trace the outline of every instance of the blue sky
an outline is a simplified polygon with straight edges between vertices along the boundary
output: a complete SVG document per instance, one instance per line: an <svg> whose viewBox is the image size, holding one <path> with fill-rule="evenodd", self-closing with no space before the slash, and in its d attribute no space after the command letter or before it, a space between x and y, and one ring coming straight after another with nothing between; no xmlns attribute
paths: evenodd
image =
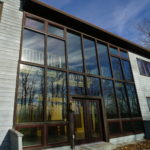
<svg viewBox="0 0 150 150"><path fill-rule="evenodd" d="M87 21L100 27L113 33L125 38L138 44L143 44L139 41L142 35L137 30L137 25L142 22L144 18L150 19L150 0L39 0L46 3L54 7L64 11L77 17Z"/></svg>

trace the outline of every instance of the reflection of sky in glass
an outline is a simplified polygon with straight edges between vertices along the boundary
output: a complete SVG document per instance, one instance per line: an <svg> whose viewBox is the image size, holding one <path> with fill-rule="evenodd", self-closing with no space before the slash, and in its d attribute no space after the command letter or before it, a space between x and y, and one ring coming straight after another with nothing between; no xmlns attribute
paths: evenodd
<svg viewBox="0 0 150 150"><path fill-rule="evenodd" d="M132 81L133 81L133 78L130 64L128 61L122 60L121 59L123 69L123 73L124 73L125 80Z"/></svg>
<svg viewBox="0 0 150 150"><path fill-rule="evenodd" d="M44 23L40 21L34 19L28 18L26 18L26 20L25 25L32 28L39 30L44 31Z"/></svg>
<svg viewBox="0 0 150 150"><path fill-rule="evenodd" d="M27 61L35 63L44 64L44 35L28 30L25 29L23 35L23 42L22 55L22 59L23 61Z"/></svg>
<svg viewBox="0 0 150 150"><path fill-rule="evenodd" d="M19 84L18 94L17 109L17 122L26 122L30 121L31 122L42 121L43 109L43 100L44 88L44 84L43 69L36 67L29 66L25 65L20 65Z"/></svg>
<svg viewBox="0 0 150 150"><path fill-rule="evenodd" d="M112 77L110 66L109 58L107 48L107 46L103 44L99 44L99 42L97 45L98 49L99 63L100 65L101 75L107 77Z"/></svg>
<svg viewBox="0 0 150 150"><path fill-rule="evenodd" d="M48 33L56 35L62 37L64 37L64 30L59 28L52 25L49 25L48 28Z"/></svg>
<svg viewBox="0 0 150 150"><path fill-rule="evenodd" d="M81 44L81 40L80 36L70 33L67 33L67 47L68 57L68 61L69 69L72 70L76 71L83 72L83 64L82 57Z"/></svg>
<svg viewBox="0 0 150 150"><path fill-rule="evenodd" d="M117 117L117 112L115 98L114 93L113 82L110 80L102 80L102 84L103 96L104 100L107 113L107 117L109 118L113 118Z"/></svg>
<svg viewBox="0 0 150 150"><path fill-rule="evenodd" d="M47 120L51 121L52 120L65 120L66 118L66 73L58 71L48 70L47 71Z"/></svg>
<svg viewBox="0 0 150 150"><path fill-rule="evenodd" d="M65 48L64 41L56 39L57 38L48 37L47 44L48 51L47 58L47 63L50 67L51 66L62 68L65 68Z"/></svg>
<svg viewBox="0 0 150 150"><path fill-rule="evenodd" d="M97 61L96 56L95 45L94 41L88 39L84 39L84 52L86 65L86 69L87 73L94 74L98 74L98 68L97 63L96 59Z"/></svg>
<svg viewBox="0 0 150 150"><path fill-rule="evenodd" d="M131 111L132 115L137 117L138 115L140 118L140 110L138 104L137 96L136 93L135 86L131 84L126 84L127 92L128 97Z"/></svg>
<svg viewBox="0 0 150 150"><path fill-rule="evenodd" d="M129 59L127 58L129 58L128 53L124 51L120 51L120 53L121 57Z"/></svg>
<svg viewBox="0 0 150 150"><path fill-rule="evenodd" d="M80 95L84 94L83 95L85 94L84 81L84 77L82 75L70 74L69 75L69 86L70 94L74 95L78 94L77 95L79 94Z"/></svg>
<svg viewBox="0 0 150 150"><path fill-rule="evenodd" d="M110 47L109 49L111 54L118 55L119 55L118 49L116 48Z"/></svg>
<svg viewBox="0 0 150 150"><path fill-rule="evenodd" d="M88 77L87 78L87 91L88 95L95 96L100 96L101 95L100 90L100 86L99 79L98 78Z"/></svg>
<svg viewBox="0 0 150 150"><path fill-rule="evenodd" d="M115 84L116 90L116 94L119 104L121 115L123 118L126 117L128 117L129 119L130 115L129 109L128 104L128 103L126 95L125 88L123 83L116 82Z"/></svg>
<svg viewBox="0 0 150 150"><path fill-rule="evenodd" d="M122 69L121 68L121 64L119 59L115 57L111 57L112 65L114 78L120 80L124 79L123 78Z"/></svg>

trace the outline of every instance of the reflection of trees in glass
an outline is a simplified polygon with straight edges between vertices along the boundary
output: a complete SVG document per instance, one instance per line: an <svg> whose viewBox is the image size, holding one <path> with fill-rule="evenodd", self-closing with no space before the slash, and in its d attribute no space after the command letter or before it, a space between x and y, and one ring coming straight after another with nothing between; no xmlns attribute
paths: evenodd
<svg viewBox="0 0 150 150"><path fill-rule="evenodd" d="M109 118L113 118L117 117L117 112L115 98L114 94L114 90L112 81L108 80L102 80L103 97L104 99L106 109L107 113L107 117Z"/></svg>
<svg viewBox="0 0 150 150"><path fill-rule="evenodd" d="M88 95L95 96L99 96L100 94L100 86L99 79L98 78L88 77L87 78L87 91Z"/></svg>
<svg viewBox="0 0 150 150"><path fill-rule="evenodd" d="M65 120L66 118L66 74L62 72L50 70L48 71L47 72L47 120Z"/></svg>
<svg viewBox="0 0 150 150"><path fill-rule="evenodd" d="M131 84L126 84L127 91L129 102L132 115L136 117L138 116L142 116L140 114L140 109L138 103L137 97L135 89L135 86Z"/></svg>
<svg viewBox="0 0 150 150"><path fill-rule="evenodd" d="M98 43L97 45L98 49L98 54L100 67L101 75L107 77L111 77L112 76L110 66L109 58L107 49L107 45L102 44Z"/></svg>
<svg viewBox="0 0 150 150"><path fill-rule="evenodd" d="M122 80L123 78L121 67L121 64L119 59L115 57L111 57L112 62L113 74L115 79L119 79Z"/></svg>
<svg viewBox="0 0 150 150"><path fill-rule="evenodd" d="M42 120L43 106L43 102L44 86L43 81L44 81L43 77L43 73L42 69L25 65L21 65L20 68L19 83L17 103L17 122L25 122L40 121Z"/></svg>
<svg viewBox="0 0 150 150"><path fill-rule="evenodd" d="M122 117L130 117L129 114L129 108L126 95L125 91L124 84L117 82L115 83L116 89L116 95L119 103L119 107L121 114Z"/></svg>
<svg viewBox="0 0 150 150"><path fill-rule="evenodd" d="M73 74L69 74L69 84L70 94L75 95L75 94L79 94L80 95L85 94L84 81L84 77L80 75Z"/></svg>

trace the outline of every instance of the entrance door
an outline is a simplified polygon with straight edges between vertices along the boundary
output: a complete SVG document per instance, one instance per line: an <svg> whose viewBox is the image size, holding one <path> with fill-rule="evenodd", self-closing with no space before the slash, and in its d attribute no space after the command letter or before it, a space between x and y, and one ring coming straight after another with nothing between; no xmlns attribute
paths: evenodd
<svg viewBox="0 0 150 150"><path fill-rule="evenodd" d="M103 139L102 136L102 123L100 117L100 107L99 100L74 100L75 106L74 116L75 124L75 129L76 143L80 144L81 143L87 143L95 141L99 141Z"/></svg>

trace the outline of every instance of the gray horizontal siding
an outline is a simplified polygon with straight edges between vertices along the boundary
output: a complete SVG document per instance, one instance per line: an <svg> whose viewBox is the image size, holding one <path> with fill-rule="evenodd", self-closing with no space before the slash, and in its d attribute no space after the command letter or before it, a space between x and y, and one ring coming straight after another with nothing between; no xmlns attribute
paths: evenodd
<svg viewBox="0 0 150 150"><path fill-rule="evenodd" d="M0 25L0 150L5 150L9 149L9 138L8 131L13 125L13 117L14 107L15 93L16 83L17 69L19 56L20 44L21 30L22 22L22 18L23 14L20 10L20 0L3 0L4 4L3 6L3 10Z"/></svg>

